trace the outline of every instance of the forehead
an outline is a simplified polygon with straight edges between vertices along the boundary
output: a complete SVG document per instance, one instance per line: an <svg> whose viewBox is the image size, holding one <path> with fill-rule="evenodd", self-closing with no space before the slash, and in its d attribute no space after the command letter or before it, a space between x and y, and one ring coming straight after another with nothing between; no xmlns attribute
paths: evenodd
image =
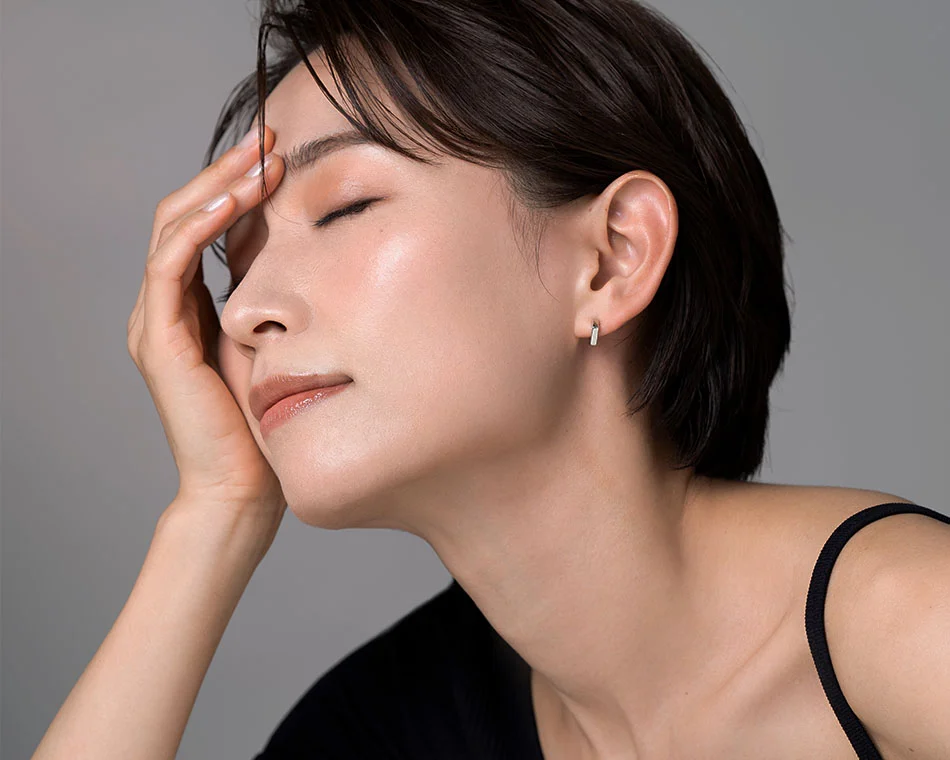
<svg viewBox="0 0 950 760"><path fill-rule="evenodd" d="M326 97L302 60L285 75L265 100L265 121L275 132L275 140L272 151L284 157L291 153L296 153L306 143L340 133L352 133L353 127ZM241 244L251 227L260 222L262 208L258 205L237 220L225 233L225 251L228 262L232 260L232 251ZM343 99L320 51L309 54L308 59L315 72L337 101L342 104ZM270 194L272 200L283 194L281 188L299 181L306 172L305 168L298 173L285 172L281 185ZM389 99L370 81L373 92L391 108ZM259 110L251 123L256 127L260 114ZM376 145L373 150L384 151L384 147ZM397 158L396 154L386 152L390 157Z"/></svg>
<svg viewBox="0 0 950 760"><path fill-rule="evenodd" d="M279 82L265 100L264 114L266 122L275 132L274 151L282 155L302 141L350 128L349 122L328 100L302 60ZM308 55L308 60L316 73L335 99L342 104L341 95L335 84L323 57L318 51Z"/></svg>
<svg viewBox="0 0 950 760"><path fill-rule="evenodd" d="M337 86L321 48L307 55L308 66L300 60L277 84L265 100L265 121L275 132L274 151L282 155L303 141L354 128L350 122L327 97L311 73L310 67L339 106L358 122L363 120ZM358 78L362 89L368 89L371 96L381 104L388 118L382 119L384 131L391 131L385 122L390 118L399 122L399 130L413 137L413 150L425 153L429 159L439 163L446 157L438 146L434 146L428 136L420 132L416 126L408 122L376 73L369 56L356 41L347 40L340 44L348 63L347 68L351 78ZM423 100L423 94L402 62L396 57L390 60L406 88L412 91L417 99ZM370 112L379 113L377 104L369 103ZM258 111L253 122L257 123ZM420 143L427 146L422 150Z"/></svg>

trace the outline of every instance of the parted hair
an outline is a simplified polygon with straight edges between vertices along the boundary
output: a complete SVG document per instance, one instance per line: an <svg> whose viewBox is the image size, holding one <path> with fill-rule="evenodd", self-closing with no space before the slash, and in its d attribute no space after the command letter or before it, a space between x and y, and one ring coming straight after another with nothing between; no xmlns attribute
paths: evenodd
<svg viewBox="0 0 950 760"><path fill-rule="evenodd" d="M734 107L694 43L658 11L636 0L311 0L293 3L262 0L256 69L234 88L222 109L203 163L208 166L230 130L234 142L256 122L263 138L264 99L293 67L303 62L328 99L362 135L412 160L430 163L430 158L394 137L390 129L422 148L370 89L359 65L366 60L412 130L444 154L501 170L525 230L542 226L546 212L589 194L599 194L620 175L636 169L652 172L668 186L676 201L680 224L673 255L652 302L638 317L634 349L644 362L626 409L629 416L649 407L652 428L672 444L677 468L694 467L697 475L748 481L762 465L769 418L769 390L790 346L791 322L784 270L785 231L763 166ZM320 50L354 114L332 97L306 58ZM224 249L215 241L214 254L225 264Z"/></svg>

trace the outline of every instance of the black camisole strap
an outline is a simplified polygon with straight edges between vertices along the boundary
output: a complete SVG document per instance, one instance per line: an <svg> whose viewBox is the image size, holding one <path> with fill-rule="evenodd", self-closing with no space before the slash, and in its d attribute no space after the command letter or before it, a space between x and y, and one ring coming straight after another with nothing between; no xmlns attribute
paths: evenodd
<svg viewBox="0 0 950 760"><path fill-rule="evenodd" d="M832 533L823 547L816 562L808 589L805 613L805 625L807 638L821 683L829 702L860 760L884 760L872 740L845 698L833 670L825 634L824 619L824 609L828 584L834 563L849 538L861 528L878 519L897 513L914 513L926 515L950 524L950 517L923 506L900 502L891 502L868 507L848 517Z"/></svg>

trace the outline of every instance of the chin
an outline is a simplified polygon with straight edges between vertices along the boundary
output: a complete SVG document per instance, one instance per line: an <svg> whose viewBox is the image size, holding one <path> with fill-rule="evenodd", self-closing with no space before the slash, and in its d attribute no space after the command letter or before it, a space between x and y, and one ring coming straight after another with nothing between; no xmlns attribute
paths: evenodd
<svg viewBox="0 0 950 760"><path fill-rule="evenodd" d="M396 528L394 524L388 521L385 514L380 514L380 501L375 498L366 498L366 492L358 494L347 489L347 493L332 492L327 488L318 495L311 494L295 495L284 491L288 510L293 513L300 522L308 526L330 530L337 530L351 528Z"/></svg>
<svg viewBox="0 0 950 760"><path fill-rule="evenodd" d="M316 506L311 503L296 505L292 502L288 502L288 510L292 512L300 522L311 527L329 530L336 530L359 527L354 523L352 513L344 508L333 509Z"/></svg>

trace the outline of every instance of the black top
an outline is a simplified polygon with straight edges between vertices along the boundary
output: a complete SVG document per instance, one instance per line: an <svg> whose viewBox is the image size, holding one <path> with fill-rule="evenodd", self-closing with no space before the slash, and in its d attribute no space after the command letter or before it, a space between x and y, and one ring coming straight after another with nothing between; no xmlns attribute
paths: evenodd
<svg viewBox="0 0 950 760"><path fill-rule="evenodd" d="M282 720L257 760L542 760L530 693L530 668L489 623L455 579L447 587L338 662L317 680Z"/></svg>
<svg viewBox="0 0 950 760"><path fill-rule="evenodd" d="M289 711L255 760L286 760L302 758L334 760L543 760L530 693L530 667L491 626L455 579L447 587L338 662L319 678ZM912 512L927 515L950 524L950 517L916 504L887 503L865 508L843 521L826 541L815 564L806 600L805 627L810 649L826 696L860 760L883 760L843 695L832 668L824 631L824 603L832 565L849 538L862 527L887 515Z"/></svg>

